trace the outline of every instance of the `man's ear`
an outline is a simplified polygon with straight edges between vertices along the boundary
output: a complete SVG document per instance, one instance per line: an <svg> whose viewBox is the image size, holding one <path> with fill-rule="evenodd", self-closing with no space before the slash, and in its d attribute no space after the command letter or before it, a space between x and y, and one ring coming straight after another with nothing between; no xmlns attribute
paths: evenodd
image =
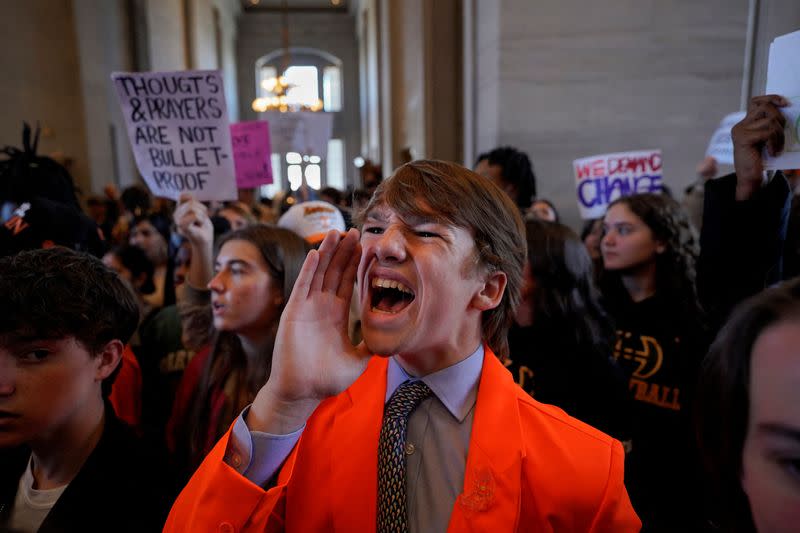
<svg viewBox="0 0 800 533"><path fill-rule="evenodd" d="M481 311L486 311L497 307L502 300L507 282L507 277L505 273L501 271L487 273L482 288L473 298L471 303L473 307Z"/></svg>
<svg viewBox="0 0 800 533"><path fill-rule="evenodd" d="M656 252L657 254L661 254L665 252L667 248L667 244L661 241L656 241Z"/></svg>
<svg viewBox="0 0 800 533"><path fill-rule="evenodd" d="M109 342L101 348L100 352L96 356L96 374L95 379L100 382L110 376L121 362L122 355L125 347L120 340L115 339Z"/></svg>

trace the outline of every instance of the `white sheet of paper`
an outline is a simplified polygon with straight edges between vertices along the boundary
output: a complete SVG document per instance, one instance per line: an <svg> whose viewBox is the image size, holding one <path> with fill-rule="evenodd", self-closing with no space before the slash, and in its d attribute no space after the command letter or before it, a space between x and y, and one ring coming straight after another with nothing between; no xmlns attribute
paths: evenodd
<svg viewBox="0 0 800 533"><path fill-rule="evenodd" d="M778 37L773 41L770 47L766 88L766 94L778 94L790 99L791 106L780 109L786 118L784 151L778 157L772 157L765 153L765 168L771 170L800 169L800 30Z"/></svg>
<svg viewBox="0 0 800 533"><path fill-rule="evenodd" d="M182 192L190 192L197 200L235 200L237 196L233 152L222 78L219 71L179 71L175 72L114 72L112 77L126 122L130 141L138 168L144 180L154 195L177 200Z"/></svg>
<svg viewBox="0 0 800 533"><path fill-rule="evenodd" d="M724 164L733 165L733 147L731 135L731 130L734 125L742 120L746 114L745 112L735 112L725 116L711 138L705 155L715 157L718 163Z"/></svg>

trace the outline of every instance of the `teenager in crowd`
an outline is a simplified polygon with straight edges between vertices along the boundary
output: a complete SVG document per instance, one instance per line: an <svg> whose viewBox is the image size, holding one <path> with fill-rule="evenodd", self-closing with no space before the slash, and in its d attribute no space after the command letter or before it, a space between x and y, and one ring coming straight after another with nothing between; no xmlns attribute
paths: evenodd
<svg viewBox="0 0 800 533"><path fill-rule="evenodd" d="M103 256L102 261L109 268L114 271L135 291L140 308L140 326L146 324L151 309L143 298L154 291L153 276L154 270L151 262L140 248L128 245L121 245L113 248ZM121 367L110 396L110 400L118 417L137 430L141 427L142 405L142 377L141 366L130 344L127 344L123 353ZM141 341L137 331L130 341L136 346L136 351L141 353Z"/></svg>
<svg viewBox="0 0 800 533"><path fill-rule="evenodd" d="M140 248L152 263L154 268L153 281L155 289L151 294L145 296L145 302L154 310L173 303L175 301L165 301L165 292L168 275L170 227L169 218L157 212L137 217L132 223L129 241L130 245Z"/></svg>
<svg viewBox="0 0 800 533"><path fill-rule="evenodd" d="M217 211L217 215L227 220L232 230L238 230L253 224L257 222L252 212L245 203L239 202L227 202L224 206Z"/></svg>
<svg viewBox="0 0 800 533"><path fill-rule="evenodd" d="M286 229L256 225L226 234L220 239L214 265L214 275L207 283L208 291L198 291L191 279L187 288L195 299L210 298L216 335L209 348L199 351L186 368L177 392L168 429L168 441L178 460L186 464L190 473L194 469L245 406L250 403L270 374L272 355L279 318L291 292L308 248L305 241ZM191 222L187 216L180 217L181 229L191 242L212 240L213 235L196 235L203 229L208 229L210 222L198 219L206 212L196 210Z"/></svg>
<svg viewBox="0 0 800 533"><path fill-rule="evenodd" d="M698 288L700 297L712 327L718 328L724 322L733 307L748 297L783 279L782 257L791 202L791 189L783 173L768 174L764 172L763 153L775 155L783 151L785 119L780 109L790 102L779 95L765 95L751 98L746 116L732 128L735 170L733 174L706 182L700 257L698 264Z"/></svg>
<svg viewBox="0 0 800 533"><path fill-rule="evenodd" d="M509 332L510 356L507 365L518 384L536 400L561 407L569 414L623 441L628 439L629 406L626 379L611 356L615 338L612 324L599 302L599 293L593 281L593 264L583 244L572 230L560 224L529 219L526 223L527 251L521 301L515 316L515 325Z"/></svg>
<svg viewBox="0 0 800 533"><path fill-rule="evenodd" d="M0 311L0 529L24 532L99 531L155 531L163 519L163 504L157 496L162 488L157 464L145 454L131 429L118 419L107 401L126 343L138 325L139 308L136 299L126 284L96 258L60 247L31 251L0 260L0 292L4 299Z"/></svg>
<svg viewBox="0 0 800 533"><path fill-rule="evenodd" d="M605 270L602 282L605 302L618 330L613 355L626 374L633 399L632 422L632 447L626 457L626 482L634 507L641 516L646 531L692 530L699 519L699 501L692 496L697 481L689 412L700 363L708 345L708 335L695 288L695 263L698 251L698 244L686 215L677 203L667 196L655 194L638 194L618 199L609 206L604 218L604 235L601 246Z"/></svg>
<svg viewBox="0 0 800 533"><path fill-rule="evenodd" d="M143 314L147 314L148 310L144 297L155 292L155 286L153 281L154 273L154 268L153 264L142 249L136 246L126 245L121 245L113 248L103 256L102 261L109 268L113 270L130 285L139 299Z"/></svg>
<svg viewBox="0 0 800 533"><path fill-rule="evenodd" d="M497 147L487 153L480 154L475 164L475 172L489 179L507 193L512 200L518 207L521 212L525 212L531 205L537 194L536 179L531 162L527 154L512 147Z"/></svg>
<svg viewBox="0 0 800 533"><path fill-rule="evenodd" d="M108 248L105 235L92 220L82 212L76 193L77 189L68 170L51 158L37 155L39 128L34 133L26 123L23 130L23 143L22 149L10 146L0 147L0 154L6 157L0 159L0 256L11 255L23 250L36 249L57 245L88 252L100 258Z"/></svg>
<svg viewBox="0 0 800 533"><path fill-rule="evenodd" d="M769 289L740 305L720 332L703 364L697 404L697 430L704 463L708 471L713 504L711 518L720 531L736 533L788 533L796 530L800 519L800 351L800 281L796 280L785 286Z"/></svg>
<svg viewBox="0 0 800 533"><path fill-rule="evenodd" d="M443 531L447 530L633 532L641 527L623 486L623 452L620 443L553 407L538 403L516 385L498 358L508 356L506 333L519 297L526 251L520 212L500 189L475 173L449 162L417 161L402 166L376 189L362 220L363 237L354 229L343 238L333 231L309 253L280 322L269 380L204 462L174 506L165 531L213 531L221 527L237 531ZM349 301L358 278L365 343L354 348L346 335Z"/></svg>
<svg viewBox="0 0 800 533"><path fill-rule="evenodd" d="M526 214L526 218L530 218L552 222L560 222L560 217L553 203L546 199L538 198L532 203Z"/></svg>

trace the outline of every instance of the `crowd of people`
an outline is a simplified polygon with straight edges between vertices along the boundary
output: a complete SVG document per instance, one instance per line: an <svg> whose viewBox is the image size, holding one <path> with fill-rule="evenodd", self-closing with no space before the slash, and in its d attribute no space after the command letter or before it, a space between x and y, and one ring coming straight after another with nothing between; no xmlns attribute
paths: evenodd
<svg viewBox="0 0 800 533"><path fill-rule="evenodd" d="M153 197L140 185L88 198L84 212L68 170L36 152L36 134L26 127L21 148L5 148L0 175L0 529L12 531L465 531L778 532L795 530L800 519L800 291L797 272L795 171L764 173L763 152L779 153L783 146L782 96L753 97L745 118L733 128L735 173L715 179L713 162L704 161L682 204L667 191L619 197L600 219L586 221L580 234L560 222L556 205L538 196L533 166L526 153L504 146L480 155L473 170L445 161L411 161L383 180L380 167L369 162L362 170L362 190L302 191L261 202L246 190L238 202L212 203L183 195L177 203Z"/></svg>

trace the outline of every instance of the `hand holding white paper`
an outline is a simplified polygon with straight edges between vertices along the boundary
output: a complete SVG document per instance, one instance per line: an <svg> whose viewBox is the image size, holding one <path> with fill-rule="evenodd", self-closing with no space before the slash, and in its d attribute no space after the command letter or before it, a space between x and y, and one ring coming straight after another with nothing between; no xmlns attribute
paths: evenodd
<svg viewBox="0 0 800 533"><path fill-rule="evenodd" d="M766 90L766 94L778 94L788 99L791 105L779 109L786 119L784 151L774 158L765 152L765 169L775 170L796 169L800 168L800 31L796 31L776 38L770 46Z"/></svg>

